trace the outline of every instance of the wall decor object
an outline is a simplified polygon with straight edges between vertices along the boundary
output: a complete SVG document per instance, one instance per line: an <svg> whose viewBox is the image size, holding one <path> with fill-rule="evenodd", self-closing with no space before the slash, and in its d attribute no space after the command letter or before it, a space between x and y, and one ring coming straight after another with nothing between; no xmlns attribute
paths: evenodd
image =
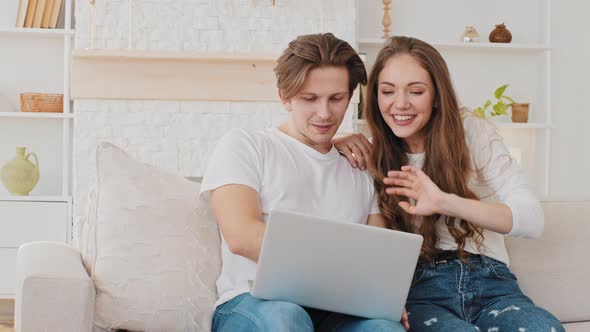
<svg viewBox="0 0 590 332"><path fill-rule="evenodd" d="M489 36L489 41L493 43L510 43L512 40L512 36L511 32L507 29L503 22L500 24L496 25L494 30L492 30Z"/></svg>
<svg viewBox="0 0 590 332"><path fill-rule="evenodd" d="M24 112L40 112L59 113L63 113L63 94L56 94L34 93L20 93L21 111Z"/></svg>
<svg viewBox="0 0 590 332"><path fill-rule="evenodd" d="M382 20L383 30L384 34L382 38L387 39L390 37L391 25L391 21L390 12L389 14L390 8L391 0L383 0L384 8L384 12Z"/></svg>
<svg viewBox="0 0 590 332"><path fill-rule="evenodd" d="M89 0L90 4L92 8L91 21L91 46L92 50L94 48L95 32L95 6L96 0Z"/></svg>
<svg viewBox="0 0 590 332"><path fill-rule="evenodd" d="M480 36L474 26L466 26L466 28L461 38L462 42L479 42L480 40Z"/></svg>
<svg viewBox="0 0 590 332"><path fill-rule="evenodd" d="M512 122L517 123L527 123L528 121L529 109L529 103L513 103L511 106L512 115L511 116Z"/></svg>
<svg viewBox="0 0 590 332"><path fill-rule="evenodd" d="M131 39L132 33L132 22L133 4L133 0L129 0L129 9L128 28L128 48L131 49L132 41L132 37Z"/></svg>
<svg viewBox="0 0 590 332"><path fill-rule="evenodd" d="M16 147L16 157L4 165L0 172L1 181L8 191L13 195L26 196L32 191L38 182L39 178L39 166L38 159L35 153L30 153L25 155L26 151L26 147ZM30 156L34 157L35 163L32 163L29 159Z"/></svg>

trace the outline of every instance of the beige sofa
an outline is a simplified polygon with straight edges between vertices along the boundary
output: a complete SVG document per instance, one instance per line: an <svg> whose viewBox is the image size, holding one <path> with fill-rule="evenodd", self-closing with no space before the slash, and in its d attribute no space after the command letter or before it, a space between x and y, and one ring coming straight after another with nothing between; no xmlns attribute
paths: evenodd
<svg viewBox="0 0 590 332"><path fill-rule="evenodd" d="M590 271L588 255L590 251L590 201L552 201L543 203L543 208L545 215L545 229L543 235L540 239L520 239L508 238L507 245L511 261L511 269L518 276L520 285L524 292L532 298L535 303L545 308L557 316L564 324L568 332L585 332L590 331Z"/></svg>
<svg viewBox="0 0 590 332"><path fill-rule="evenodd" d="M545 232L541 239L509 239L507 244L512 262L511 268L519 278L523 290L539 305L544 307L556 315L564 324L569 332L590 331L590 284L587 277L590 272L587 255L589 249L587 241L590 237L590 201L572 202L543 202L546 219ZM31 243L21 247L18 256L18 286L16 304L15 326L17 331L91 331L94 325L95 292L94 286L83 265L80 253L76 249L53 243Z"/></svg>

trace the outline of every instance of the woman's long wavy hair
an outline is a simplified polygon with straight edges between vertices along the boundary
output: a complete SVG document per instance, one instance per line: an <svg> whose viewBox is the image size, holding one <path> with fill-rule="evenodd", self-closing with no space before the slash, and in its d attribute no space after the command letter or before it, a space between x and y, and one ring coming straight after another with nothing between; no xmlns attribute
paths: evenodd
<svg viewBox="0 0 590 332"><path fill-rule="evenodd" d="M424 238L421 254L421 258L431 262L440 251L436 246L439 238L435 224L441 215L424 216L421 223L416 223L415 217L406 213L399 205L400 200L409 200L385 193L385 186L382 180L390 170L400 170L402 165L408 165L408 148L403 139L397 137L383 119L378 103L378 78L387 61L393 57L401 55L408 55L414 58L429 74L434 86L435 92L432 116L424 129L425 135L425 158L423 170L442 191L455 194L461 197L478 199L468 186L468 180L472 172L469 149L466 144L460 109L447 66L443 58L435 48L419 39L395 36L389 39L378 54L368 80L365 112L373 139L373 151L370 161L374 175L374 183L380 199L380 208L385 218L390 222L392 227L405 231L421 234ZM466 240L473 237L479 248L483 242L483 229L475 226L465 220L456 223L455 218L444 216L446 226L458 245L459 256L464 257Z"/></svg>

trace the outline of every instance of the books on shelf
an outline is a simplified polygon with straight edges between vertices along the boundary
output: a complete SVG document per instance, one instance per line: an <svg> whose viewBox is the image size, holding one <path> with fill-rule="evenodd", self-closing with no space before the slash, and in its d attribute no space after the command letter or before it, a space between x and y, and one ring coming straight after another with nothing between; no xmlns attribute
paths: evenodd
<svg viewBox="0 0 590 332"><path fill-rule="evenodd" d="M59 18L63 16L59 14L63 12L62 11L61 9L63 0L52 0L51 16L50 19L49 28L55 28L58 26L58 22ZM64 10L64 14L65 16L65 12Z"/></svg>
<svg viewBox="0 0 590 332"><path fill-rule="evenodd" d="M21 28L24 27L26 14L28 8L29 0L20 0L19 5L17 12L17 16L16 25L17 28Z"/></svg>
<svg viewBox="0 0 590 332"><path fill-rule="evenodd" d="M37 6L37 0L28 0L28 2L25 19L24 23L24 27L27 28L31 28L33 23L33 18L35 14L36 4ZM25 1L27 0L22 0Z"/></svg>
<svg viewBox="0 0 590 332"><path fill-rule="evenodd" d="M32 28L40 28L42 19L46 5L47 0L37 0L37 4L35 9L34 16L32 24Z"/></svg>
<svg viewBox="0 0 590 332"><path fill-rule="evenodd" d="M57 28L59 17L64 14L61 9L63 0L19 0L18 10L16 14L16 28Z"/></svg>
<svg viewBox="0 0 590 332"><path fill-rule="evenodd" d="M49 28L50 26L49 27L50 20L52 13L53 0L46 0L45 9L42 16L40 27L43 28Z"/></svg>

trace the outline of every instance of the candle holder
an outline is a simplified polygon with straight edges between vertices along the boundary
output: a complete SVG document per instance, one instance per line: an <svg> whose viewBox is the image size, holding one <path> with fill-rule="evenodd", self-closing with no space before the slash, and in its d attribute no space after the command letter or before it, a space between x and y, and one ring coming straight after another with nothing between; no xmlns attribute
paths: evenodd
<svg viewBox="0 0 590 332"><path fill-rule="evenodd" d="M132 41L132 37L131 39L132 34L132 30L133 4L133 0L129 0L129 9L128 28L128 49L131 49Z"/></svg>
<svg viewBox="0 0 590 332"><path fill-rule="evenodd" d="M388 39L390 37L391 25L391 21L390 12L389 14L390 8L391 0L383 0L384 8L384 12L382 20L383 30L384 33L383 36L384 39Z"/></svg>
<svg viewBox="0 0 590 332"><path fill-rule="evenodd" d="M96 0L89 0L92 9L91 18L91 46L92 50L94 48L95 32L95 6Z"/></svg>

